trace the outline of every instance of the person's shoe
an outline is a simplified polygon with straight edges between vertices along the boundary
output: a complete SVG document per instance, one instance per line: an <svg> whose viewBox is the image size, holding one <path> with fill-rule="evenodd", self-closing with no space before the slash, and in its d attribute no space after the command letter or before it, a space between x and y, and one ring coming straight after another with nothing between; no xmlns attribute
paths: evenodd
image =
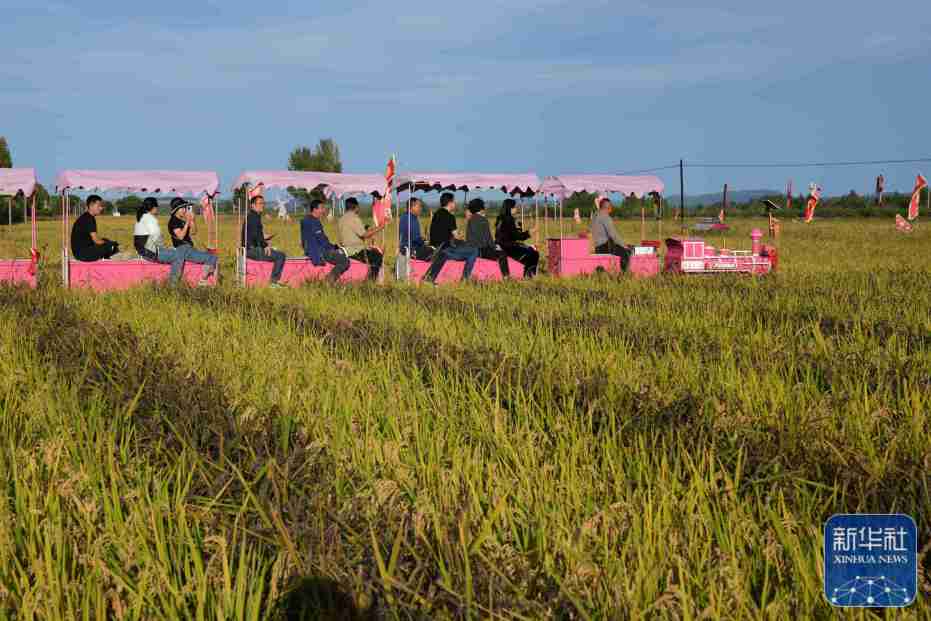
<svg viewBox="0 0 931 621"><path fill-rule="evenodd" d="M271 288L278 289L285 289L289 288L285 285L278 282L273 282L269 284L270 289Z"/></svg>

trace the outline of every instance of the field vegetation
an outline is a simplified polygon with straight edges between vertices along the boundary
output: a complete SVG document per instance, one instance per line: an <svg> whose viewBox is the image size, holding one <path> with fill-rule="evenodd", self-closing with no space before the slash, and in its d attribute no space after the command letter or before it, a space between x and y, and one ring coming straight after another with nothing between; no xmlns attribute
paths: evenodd
<svg viewBox="0 0 931 621"><path fill-rule="evenodd" d="M727 619L931 618L931 230L923 225L904 237L889 222L856 220L783 225L779 274L764 278L592 278L423 288L402 284L243 290L232 282L233 221L222 222L223 283L215 289L152 287L103 295L60 288L58 224L42 222L43 277L38 290L0 290L0 521L0 617L20 619L379 619L383 618L618 619L628 618ZM839 613L821 596L822 524L837 512L906 512L918 521L922 551L919 600L907 610ZM21 226L0 232L0 255L27 254L29 231ZM279 247L298 255L297 224L267 219ZM131 218L100 217L102 232L131 248ZM727 235L727 247L749 247L749 229L765 222L746 219ZM621 231L631 241L639 237L639 222L623 221Z"/></svg>

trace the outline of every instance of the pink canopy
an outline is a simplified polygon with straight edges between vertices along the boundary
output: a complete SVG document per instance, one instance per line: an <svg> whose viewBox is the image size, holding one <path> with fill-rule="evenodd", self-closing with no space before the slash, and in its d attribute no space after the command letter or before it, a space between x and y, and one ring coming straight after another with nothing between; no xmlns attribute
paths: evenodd
<svg viewBox="0 0 931 621"><path fill-rule="evenodd" d="M384 193L386 183L384 176L373 174L354 174L305 171L246 171L239 176L233 186L234 190L241 188L245 183L253 187L261 183L267 188L296 188L309 191L320 190L327 196L335 195L338 197L349 194L366 194L374 192Z"/></svg>
<svg viewBox="0 0 931 621"><path fill-rule="evenodd" d="M509 193L517 192L526 193L534 193L540 184L539 178L534 173L518 174L486 174L464 173L423 173L416 172L399 174L397 181L397 186L402 189L414 189L423 191L434 190L467 190L496 189Z"/></svg>
<svg viewBox="0 0 931 621"><path fill-rule="evenodd" d="M21 191L27 197L32 195L37 183L34 168L0 168L0 194L6 194L15 195Z"/></svg>
<svg viewBox="0 0 931 621"><path fill-rule="evenodd" d="M212 196L219 191L219 178L215 172L156 171L110 171L88 170L66 170L58 174L56 185L59 191L70 189L163 193L173 193L195 195L206 194Z"/></svg>
<svg viewBox="0 0 931 621"><path fill-rule="evenodd" d="M577 192L604 193L616 192L625 195L633 194L639 197L654 191L662 194L665 186L660 179L654 176L585 175L562 175L546 177L538 190L542 194L565 198Z"/></svg>

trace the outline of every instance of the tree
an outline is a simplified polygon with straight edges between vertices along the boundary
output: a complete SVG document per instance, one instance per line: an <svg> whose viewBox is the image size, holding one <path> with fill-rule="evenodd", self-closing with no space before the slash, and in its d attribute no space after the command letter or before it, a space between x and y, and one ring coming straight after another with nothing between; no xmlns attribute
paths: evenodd
<svg viewBox="0 0 931 621"><path fill-rule="evenodd" d="M292 171L308 171L342 173L342 165L339 147L332 138L323 138L312 150L306 146L301 146L294 149L289 156L288 169ZM312 198L323 199L323 195L316 191L311 193L295 188L288 188L289 193L300 200L306 201Z"/></svg>
<svg viewBox="0 0 931 621"><path fill-rule="evenodd" d="M0 136L0 168L12 168L13 166L12 159L9 147L5 137Z"/></svg>

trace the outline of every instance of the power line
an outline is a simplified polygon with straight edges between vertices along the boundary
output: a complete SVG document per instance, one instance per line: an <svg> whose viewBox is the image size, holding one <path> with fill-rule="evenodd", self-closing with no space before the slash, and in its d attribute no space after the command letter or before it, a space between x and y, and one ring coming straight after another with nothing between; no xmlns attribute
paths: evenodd
<svg viewBox="0 0 931 621"><path fill-rule="evenodd" d="M658 167L626 172L618 174L621 176L633 175L659 171L679 168L679 164L673 164L671 165Z"/></svg>
<svg viewBox="0 0 931 621"><path fill-rule="evenodd" d="M684 163L685 168L799 168L822 167L835 167L902 164L923 163L931 163L931 158L920 158L918 159L884 160L858 161L818 162L784 163L773 163L769 164L755 163L730 164L708 163Z"/></svg>

